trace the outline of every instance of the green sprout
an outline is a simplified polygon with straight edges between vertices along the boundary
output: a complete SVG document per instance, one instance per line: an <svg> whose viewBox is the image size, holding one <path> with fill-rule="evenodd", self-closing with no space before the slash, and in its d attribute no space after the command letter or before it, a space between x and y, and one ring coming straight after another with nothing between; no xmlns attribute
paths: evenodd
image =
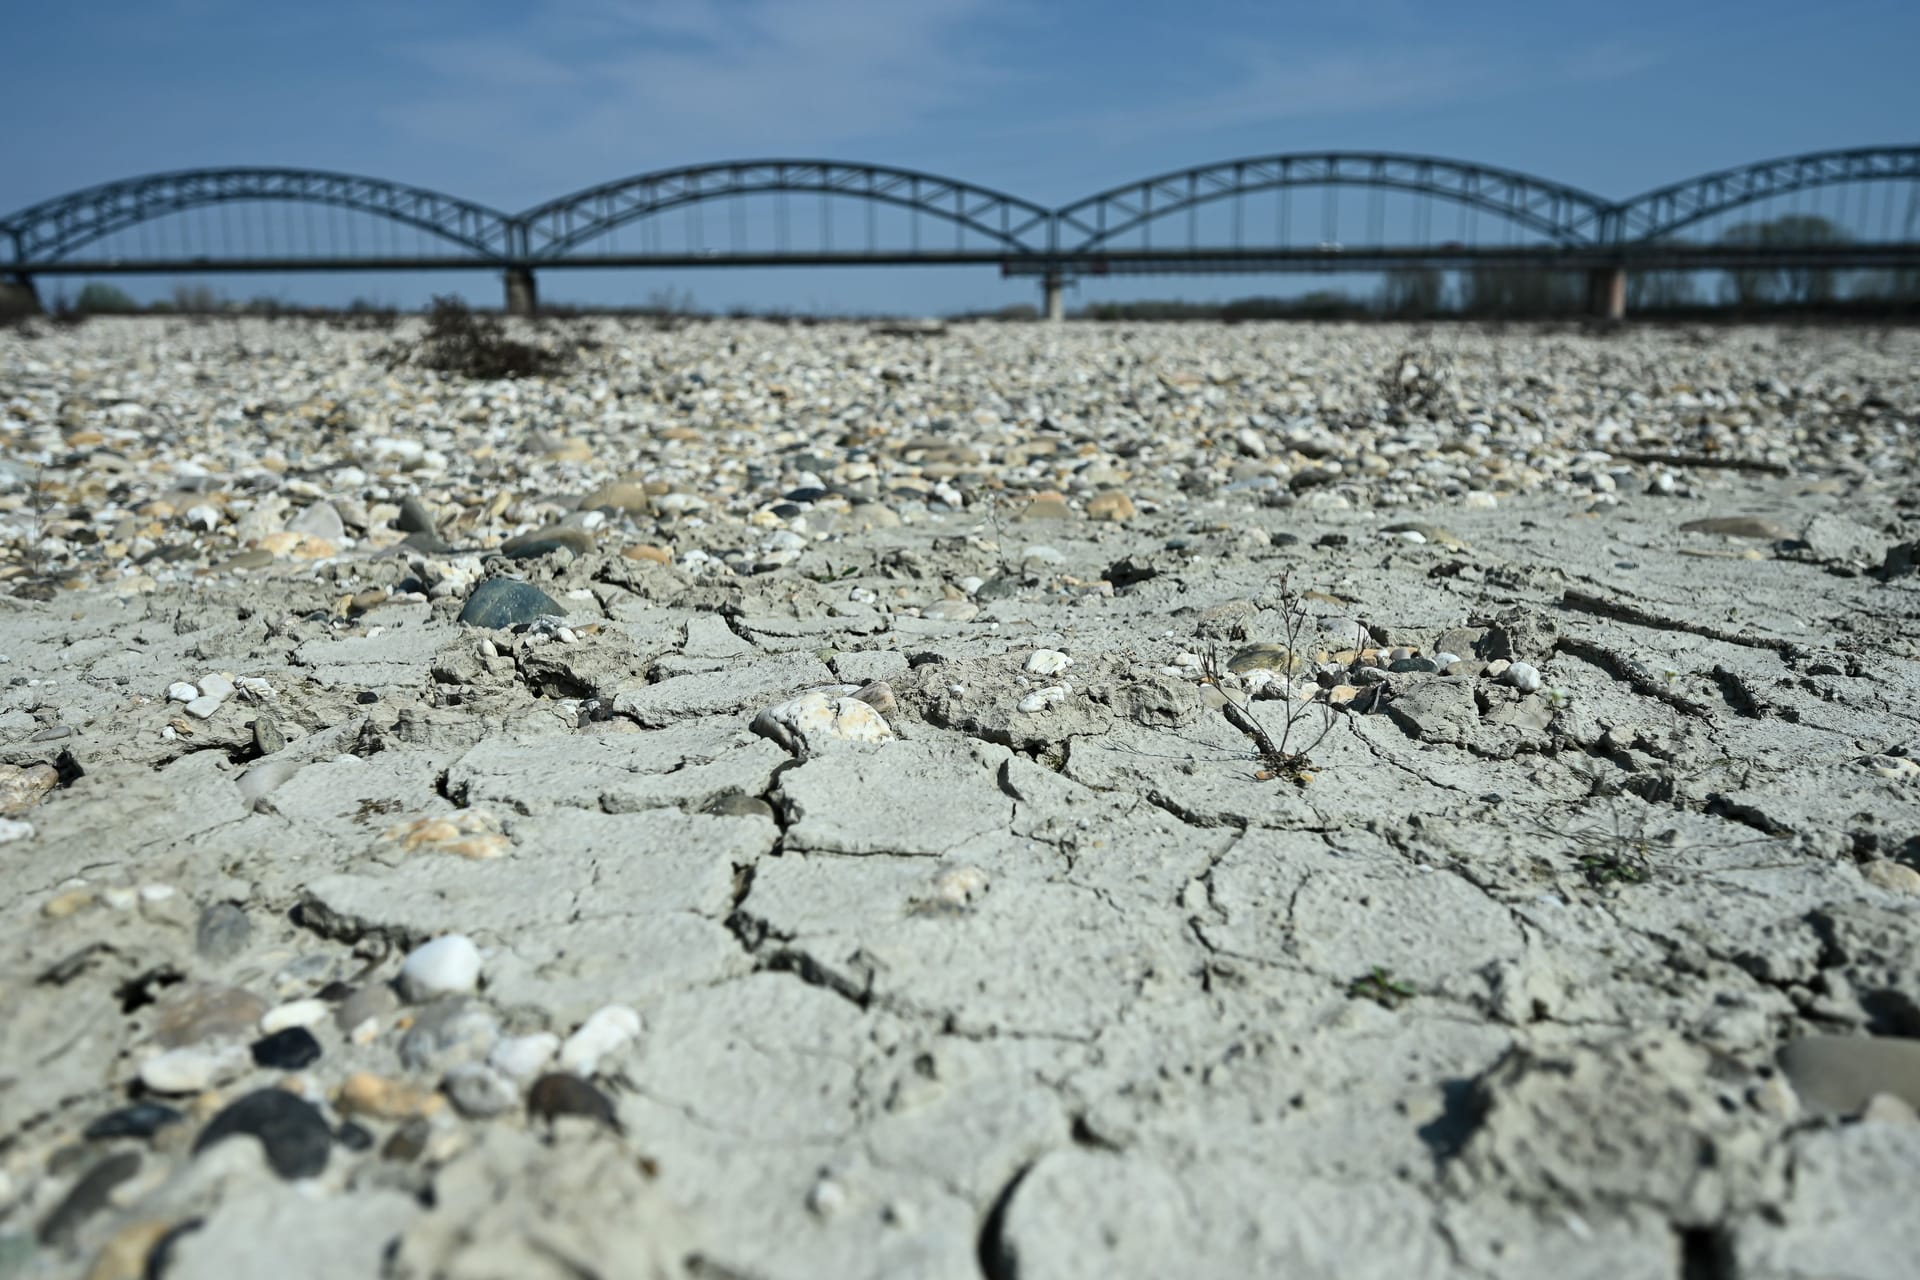
<svg viewBox="0 0 1920 1280"><path fill-rule="evenodd" d="M1411 983L1395 977L1389 968L1375 965L1370 972L1350 983L1347 992L1350 998L1361 998L1370 999L1389 1009L1394 1009L1419 994Z"/></svg>

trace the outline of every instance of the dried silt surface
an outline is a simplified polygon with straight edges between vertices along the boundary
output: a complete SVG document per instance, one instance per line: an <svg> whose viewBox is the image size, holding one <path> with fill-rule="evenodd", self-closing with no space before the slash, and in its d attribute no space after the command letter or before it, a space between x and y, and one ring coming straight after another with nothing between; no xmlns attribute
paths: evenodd
<svg viewBox="0 0 1920 1280"><path fill-rule="evenodd" d="M1570 333L1294 326L860 328L582 321L518 335L563 357L562 371L505 383L445 377L395 355L408 336L295 322L103 321L0 334L0 912L0 1276L683 1276L1910 1277L1920 1249L1920 669L1916 665L1920 337L1841 330Z"/></svg>

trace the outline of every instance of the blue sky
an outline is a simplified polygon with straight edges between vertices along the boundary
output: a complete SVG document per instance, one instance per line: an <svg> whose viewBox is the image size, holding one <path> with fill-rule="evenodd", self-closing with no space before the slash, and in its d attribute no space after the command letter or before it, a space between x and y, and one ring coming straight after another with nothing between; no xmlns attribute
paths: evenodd
<svg viewBox="0 0 1920 1280"><path fill-rule="evenodd" d="M1421 152L1504 165L1618 197L1709 169L1810 149L1920 140L1920 5L1849 0L1583 4L1328 2L1019 0L336 0L323 6L262 0L91 0L81 5L15 5L8 15L9 73L1 78L0 213L92 183L165 169L234 164L309 166L394 178L513 210L621 175L703 161L788 154L890 163L959 177L1051 205L1150 173L1245 155L1342 148ZM608 300L689 288L702 304L937 311L1026 300L1030 287L980 269L922 269L542 276L545 296ZM368 291L402 303L450 286L491 302L499 287L488 278L313 279L212 283L223 289L329 301ZM1088 285L1086 296L1221 296L1278 290L1270 278L1161 279Z"/></svg>

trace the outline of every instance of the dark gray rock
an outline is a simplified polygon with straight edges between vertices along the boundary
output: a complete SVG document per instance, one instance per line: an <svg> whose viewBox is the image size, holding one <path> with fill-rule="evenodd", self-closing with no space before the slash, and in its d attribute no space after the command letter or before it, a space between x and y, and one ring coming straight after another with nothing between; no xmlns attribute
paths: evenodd
<svg viewBox="0 0 1920 1280"><path fill-rule="evenodd" d="M290 1180L316 1176L326 1169L333 1135L319 1109L288 1091L268 1087L243 1096L216 1114L196 1140L193 1150L196 1155L221 1141L244 1134L258 1139L272 1168L283 1178Z"/></svg>
<svg viewBox="0 0 1920 1280"><path fill-rule="evenodd" d="M59 1245L70 1240L86 1220L106 1205L110 1194L116 1187L137 1175L143 1163L139 1153L128 1151L109 1156L93 1166L70 1190L40 1224L36 1235L42 1244Z"/></svg>
<svg viewBox="0 0 1920 1280"><path fill-rule="evenodd" d="M84 1135L88 1140L101 1141L124 1137L147 1138L167 1125L180 1122L185 1116L173 1107L150 1101L142 1101L108 1112L90 1123L84 1131Z"/></svg>
<svg viewBox="0 0 1920 1280"><path fill-rule="evenodd" d="M497 578L481 583L470 595L458 618L459 622L478 627L500 629L531 622L542 616L566 616L567 610L544 592L530 584L510 579Z"/></svg>
<svg viewBox="0 0 1920 1280"><path fill-rule="evenodd" d="M436 525L425 504L412 494L402 499L398 516L393 521L394 527L403 533L437 535Z"/></svg>
<svg viewBox="0 0 1920 1280"><path fill-rule="evenodd" d="M282 1070L300 1070L318 1060L323 1054L318 1041L306 1027L295 1026L286 1028L256 1041L251 1047L251 1054L256 1065L264 1068Z"/></svg>
<svg viewBox="0 0 1920 1280"><path fill-rule="evenodd" d="M621 1128L611 1100L589 1081L568 1073L554 1072L540 1077L529 1091L527 1104L529 1116L552 1123L563 1116L574 1116L593 1120L617 1131Z"/></svg>

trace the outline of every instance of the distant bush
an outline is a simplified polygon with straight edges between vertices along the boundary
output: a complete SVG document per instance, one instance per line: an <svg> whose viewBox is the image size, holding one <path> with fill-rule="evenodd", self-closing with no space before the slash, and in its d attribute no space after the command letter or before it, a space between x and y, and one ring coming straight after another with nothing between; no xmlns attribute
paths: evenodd
<svg viewBox="0 0 1920 1280"><path fill-rule="evenodd" d="M75 304L75 309L86 314L129 314L139 311L140 307L128 293L115 286L94 281L86 285L81 291Z"/></svg>
<svg viewBox="0 0 1920 1280"><path fill-rule="evenodd" d="M430 369L476 379L498 379L555 374L565 370L568 360L558 353L507 337L499 317L472 311L459 296L435 296L428 311L426 332L418 343L389 349L388 358L393 365L407 360Z"/></svg>

